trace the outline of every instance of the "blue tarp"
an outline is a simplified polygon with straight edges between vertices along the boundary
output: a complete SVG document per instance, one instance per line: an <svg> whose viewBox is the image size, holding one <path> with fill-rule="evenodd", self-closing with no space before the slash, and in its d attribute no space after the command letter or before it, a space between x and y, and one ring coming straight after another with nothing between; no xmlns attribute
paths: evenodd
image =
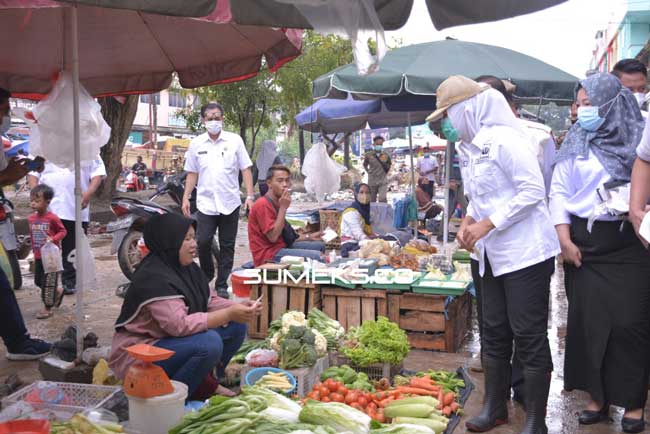
<svg viewBox="0 0 650 434"><path fill-rule="evenodd" d="M409 112L412 125L421 124L430 113L435 110L435 98L428 96L399 96L381 99L365 100L355 100L350 97L346 99L320 99L297 115L295 119L299 126L308 131L330 133L341 133L357 131L365 128L367 123L372 129L378 128L407 126Z"/></svg>

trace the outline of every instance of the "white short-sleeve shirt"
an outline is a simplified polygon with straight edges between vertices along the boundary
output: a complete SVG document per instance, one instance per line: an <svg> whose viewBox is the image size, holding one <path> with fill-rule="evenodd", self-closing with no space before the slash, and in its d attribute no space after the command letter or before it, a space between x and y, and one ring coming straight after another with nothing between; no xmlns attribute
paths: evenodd
<svg viewBox="0 0 650 434"><path fill-rule="evenodd" d="M222 131L216 141L211 140L207 132L198 136L192 140L186 154L184 170L198 174L197 193L197 208L202 213L208 215L230 214L241 205L239 182L239 172L252 166L252 162L248 154L243 141L238 134Z"/></svg>
<svg viewBox="0 0 650 434"><path fill-rule="evenodd" d="M29 173L39 179L39 184L45 184L51 187L54 191L54 196L48 208L62 220L75 221L75 199L74 195L75 179L75 175L74 171L67 168L62 168L50 162L46 162L42 173L34 172ZM81 172L81 188L83 192L88 189L91 179L99 176L106 177L106 169L101 158L99 155L95 161L82 163ZM89 222L89 207L85 207L82 211L82 218L83 222Z"/></svg>

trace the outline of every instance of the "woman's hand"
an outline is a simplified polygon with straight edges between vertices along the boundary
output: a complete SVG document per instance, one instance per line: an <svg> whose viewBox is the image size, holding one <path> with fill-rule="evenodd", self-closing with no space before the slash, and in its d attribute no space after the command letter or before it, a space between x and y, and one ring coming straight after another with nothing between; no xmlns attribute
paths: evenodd
<svg viewBox="0 0 650 434"><path fill-rule="evenodd" d="M569 263L579 268L582 264L582 256L580 250L570 239L560 240L560 244L562 253L562 257L564 261Z"/></svg>
<svg viewBox="0 0 650 434"><path fill-rule="evenodd" d="M239 304L235 304L228 308L230 320L235 322L244 323L249 322L261 313L262 306L258 304L251 300L247 300Z"/></svg>

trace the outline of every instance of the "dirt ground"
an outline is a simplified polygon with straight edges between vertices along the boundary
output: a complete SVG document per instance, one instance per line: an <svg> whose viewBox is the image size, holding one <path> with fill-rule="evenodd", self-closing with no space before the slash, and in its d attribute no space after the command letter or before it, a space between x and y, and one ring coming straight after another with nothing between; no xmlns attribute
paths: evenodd
<svg viewBox="0 0 650 434"><path fill-rule="evenodd" d="M552 379L551 394L549 401L547 422L550 434L589 433L600 434L621 432L620 421L622 414L621 408L612 412L613 422L586 427L577 424L577 415L587 401L584 393L563 391L563 365L567 307L563 284L561 268L553 276L550 304L549 335L555 369ZM118 315L122 300L114 295L117 286L128 281L120 271L116 257L110 254L111 236L106 234L90 235L97 272L97 289L85 294L83 304L85 316L83 327L85 331L94 331L99 337L101 345L110 345L113 324ZM75 296L65 297L63 305L51 319L37 321L36 314L40 308L39 294L33 283L33 276L29 274L27 261L22 261L25 287L16 294L30 332L34 336L55 341L69 324L73 324L75 312ZM451 354L426 351L412 351L405 363L405 368L410 370L445 369L454 370L460 366L468 366L477 355L479 348L477 328L475 324L459 353ZM5 347L0 347L0 380L12 373L19 373L24 381L31 382L40 378L37 368L37 362L9 362L4 356ZM520 406L510 404L510 423L492 431L496 434L515 434L520 432L525 415ZM246 223L242 221L239 226L236 248L235 267L251 259L247 238ZM473 415L479 411L483 393L482 374L469 371L477 389L472 394L465 408L466 414ZM461 434L465 432L464 422L454 432ZM25 202L18 201L20 208Z"/></svg>

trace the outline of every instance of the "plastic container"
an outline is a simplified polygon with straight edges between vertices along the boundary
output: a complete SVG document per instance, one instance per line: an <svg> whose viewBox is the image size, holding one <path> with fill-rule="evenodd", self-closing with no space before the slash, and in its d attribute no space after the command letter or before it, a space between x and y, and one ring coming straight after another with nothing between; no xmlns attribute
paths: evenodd
<svg viewBox="0 0 650 434"><path fill-rule="evenodd" d="M297 383L295 377L289 372L285 370L277 368L271 367L259 367L253 369L246 374L245 379L245 384L249 386L253 385L268 373L276 373L280 372L287 376L289 383L293 386L291 390L282 393L289 395L294 392Z"/></svg>
<svg viewBox="0 0 650 434"><path fill-rule="evenodd" d="M129 426L136 430L149 434L167 434L169 430L180 422L184 414L184 405L188 393L188 389L186 385L178 381L170 380L174 388L174 392L169 394L146 399L128 396L129 406Z"/></svg>
<svg viewBox="0 0 650 434"><path fill-rule="evenodd" d="M50 425L49 421L37 419L29 420L16 420L0 424L0 434L48 434L50 431Z"/></svg>
<svg viewBox="0 0 650 434"><path fill-rule="evenodd" d="M251 285L243 282L254 280L255 276L258 273L253 270L256 273L255 275L252 275L251 270L238 270L232 272L231 277L232 287L232 291L234 295L239 297L250 298Z"/></svg>

